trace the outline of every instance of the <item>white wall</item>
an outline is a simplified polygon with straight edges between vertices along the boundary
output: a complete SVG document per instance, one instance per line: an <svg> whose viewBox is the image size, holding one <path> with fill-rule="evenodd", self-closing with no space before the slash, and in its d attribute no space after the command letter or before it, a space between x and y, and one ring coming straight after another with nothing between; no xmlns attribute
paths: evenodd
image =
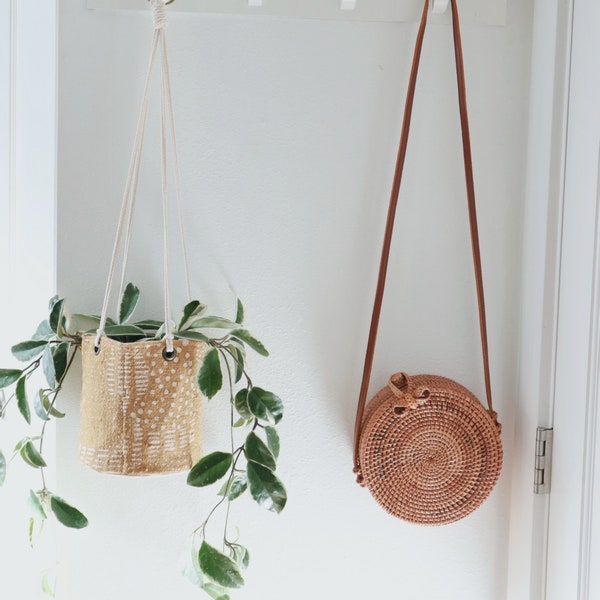
<svg viewBox="0 0 600 600"><path fill-rule="evenodd" d="M252 363L258 381L283 396L287 411L282 426L281 475L288 487L289 505L278 518L240 499L232 516L253 556L246 587L237 597L270 599L408 597L420 600L505 598L512 424L515 415L521 235L524 178L531 2L510 2L506 28L475 27L467 14L463 32L489 321L493 384L506 447L506 467L490 500L466 520L441 528L418 528L390 518L356 485L352 474L351 435L386 210L416 24L359 23L173 14L168 31L188 223L197 293L225 311L228 279L245 302L250 326L268 345L273 358ZM447 16L433 22L427 33L388 287L372 387L381 387L392 370L433 371L459 380L483 398L475 297L470 253L450 29ZM127 166L151 32L148 14L87 11L82 0L63 0L60 11L58 288L78 311L98 311ZM65 532L60 541L63 599L196 598L198 593L179 576L178 562L190 532L213 500L212 493L185 488L183 475L144 480L94 474L77 464L77 381L71 385L70 418L60 424L58 483L62 493L87 513L92 525L83 532ZM131 273L147 297L147 313L160 308L156 134L149 141ZM224 417L216 401L207 406L205 424L206 450L222 444Z"/></svg>

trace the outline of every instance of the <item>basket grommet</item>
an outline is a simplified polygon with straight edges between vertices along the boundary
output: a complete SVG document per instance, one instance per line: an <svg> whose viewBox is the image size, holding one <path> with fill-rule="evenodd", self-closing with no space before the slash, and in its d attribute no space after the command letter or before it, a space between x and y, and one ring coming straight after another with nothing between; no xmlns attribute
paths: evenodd
<svg viewBox="0 0 600 600"><path fill-rule="evenodd" d="M399 406L395 406L394 408L394 412L396 415L400 415L405 411L405 407Z"/></svg>
<svg viewBox="0 0 600 600"><path fill-rule="evenodd" d="M176 356L176 350L174 349L170 351L165 347L162 352L162 355L164 359L168 361L172 361Z"/></svg>
<svg viewBox="0 0 600 600"><path fill-rule="evenodd" d="M95 355L99 355L101 350L100 345L101 344L94 344L94 353Z"/></svg>

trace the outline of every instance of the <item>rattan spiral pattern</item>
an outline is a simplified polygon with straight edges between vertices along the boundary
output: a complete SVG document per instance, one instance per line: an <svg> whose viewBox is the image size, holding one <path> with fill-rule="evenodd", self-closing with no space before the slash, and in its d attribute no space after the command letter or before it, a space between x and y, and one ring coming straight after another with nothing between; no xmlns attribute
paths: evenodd
<svg viewBox="0 0 600 600"><path fill-rule="evenodd" d="M468 515L487 498L499 477L503 456L500 434L501 427L497 422L495 413L490 414L471 392L456 382L443 377L432 375L407 376L398 374L391 378L389 385L379 391L368 404L363 425L359 451L362 480L379 504L389 513L409 522L427 525L441 525L456 521Z"/></svg>

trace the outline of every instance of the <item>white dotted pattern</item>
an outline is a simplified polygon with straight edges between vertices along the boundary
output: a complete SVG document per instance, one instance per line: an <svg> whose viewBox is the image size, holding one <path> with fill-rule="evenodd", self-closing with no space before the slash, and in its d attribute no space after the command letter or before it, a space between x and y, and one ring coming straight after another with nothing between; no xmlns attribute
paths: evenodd
<svg viewBox="0 0 600 600"><path fill-rule="evenodd" d="M133 475L176 472L189 469L201 456L201 406L202 398L197 385L197 374L207 346L202 341L174 340L175 359L167 362L162 356L164 341L144 341L124 344L107 338L102 338L100 355L94 354L94 336L86 336L83 341L83 364L80 445L80 463L97 471Z"/></svg>

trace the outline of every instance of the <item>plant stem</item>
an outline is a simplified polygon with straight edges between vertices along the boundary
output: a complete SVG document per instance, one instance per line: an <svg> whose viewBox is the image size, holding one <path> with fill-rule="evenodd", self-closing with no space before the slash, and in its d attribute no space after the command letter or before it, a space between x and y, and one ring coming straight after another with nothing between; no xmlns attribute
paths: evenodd
<svg viewBox="0 0 600 600"><path fill-rule="evenodd" d="M206 518L201 525L200 525L193 531L196 533L202 529L202 535L205 536L205 529L208 522L214 513L221 504L227 499L227 495L224 495L211 510ZM234 459L232 469L232 474L236 463L239 457L243 450L243 446L239 446L234 452ZM228 482L228 484L232 477L231 474Z"/></svg>
<svg viewBox="0 0 600 600"><path fill-rule="evenodd" d="M21 377L29 378L33 373L39 366L41 362L41 357L29 363L23 370ZM0 408L0 416L4 415L5 412L11 401L16 397L16 393L12 393L6 401Z"/></svg>
<svg viewBox="0 0 600 600"><path fill-rule="evenodd" d="M231 351L228 347L217 342L217 347L222 350L228 353L236 364L241 366L244 375L247 381L249 389L252 387L252 382L244 366ZM212 340L215 341L217 340Z"/></svg>
<svg viewBox="0 0 600 600"><path fill-rule="evenodd" d="M221 354L225 363L227 369L230 398L230 435L231 451L233 456L234 450L234 405L233 384L231 370L227 357L224 351L220 349ZM225 494L228 500L224 525L223 540L223 550L224 552L227 539L227 532L231 505L231 501L229 499L229 489L235 473L235 463L232 463L231 471Z"/></svg>
<svg viewBox="0 0 600 600"><path fill-rule="evenodd" d="M69 371L79 347L75 342L67 342L74 348L68 361L63 374L54 391L54 396L46 412L48 418L56 402L59 392L61 391L63 382L66 376ZM45 432L48 421L44 421L40 434L39 445L39 453L42 455ZM43 486L43 490L47 490L44 470L43 466L40 471Z"/></svg>

